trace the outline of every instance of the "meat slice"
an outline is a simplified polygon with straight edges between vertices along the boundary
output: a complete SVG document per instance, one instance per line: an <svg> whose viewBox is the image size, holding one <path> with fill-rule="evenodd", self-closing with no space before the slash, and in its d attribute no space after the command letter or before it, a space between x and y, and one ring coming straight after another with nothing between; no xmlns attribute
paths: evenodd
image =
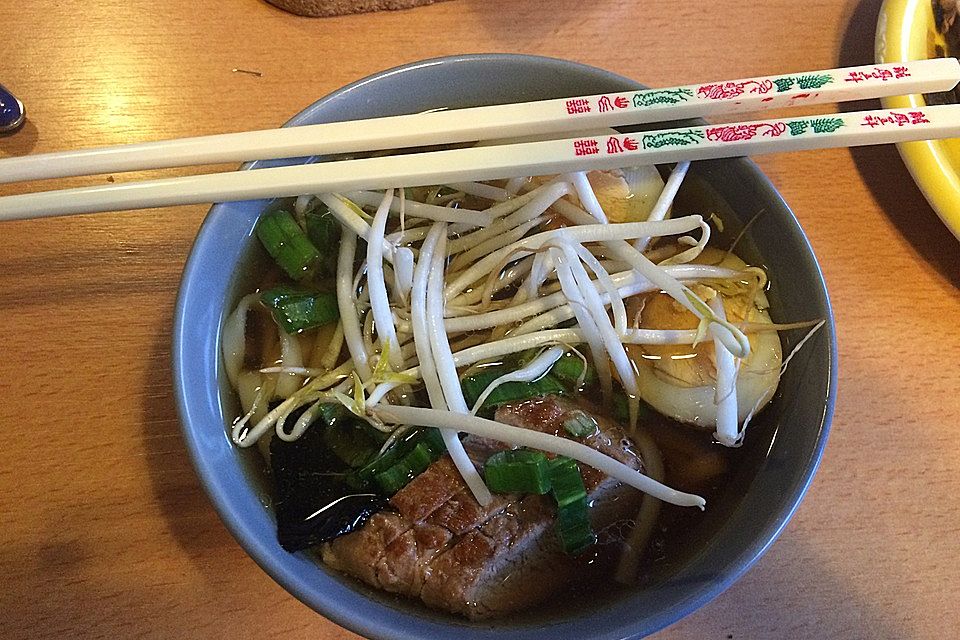
<svg viewBox="0 0 960 640"><path fill-rule="evenodd" d="M338 538L322 547L322 557L329 566L354 576L375 587L420 599L427 605L457 613L475 620L522 609L545 599L568 584L583 567L576 558L564 553L554 530L555 508L550 496L497 495L485 508L477 503L446 456L408 484L390 500L397 512L379 513L359 531ZM591 519L596 531L636 513L641 494L594 469L580 465L591 504ZM564 436L563 422L574 412L592 409L554 396L505 405L496 411L496 420L511 425ZM620 427L598 417L599 431L580 441L640 470L643 466ZM506 444L468 436L463 443L474 459L483 460Z"/></svg>
<svg viewBox="0 0 960 640"><path fill-rule="evenodd" d="M326 545L322 551L324 561L335 568L351 574L369 584L390 590L379 577L379 568L388 548L410 531L412 522L393 513L381 512L372 516L368 522L358 531L336 538L337 551L328 560Z"/></svg>
<svg viewBox="0 0 960 640"><path fill-rule="evenodd" d="M422 521L463 489L464 484L460 475L449 456L445 456L429 467L402 490L393 496L391 500L392 505L403 515L414 522Z"/></svg>

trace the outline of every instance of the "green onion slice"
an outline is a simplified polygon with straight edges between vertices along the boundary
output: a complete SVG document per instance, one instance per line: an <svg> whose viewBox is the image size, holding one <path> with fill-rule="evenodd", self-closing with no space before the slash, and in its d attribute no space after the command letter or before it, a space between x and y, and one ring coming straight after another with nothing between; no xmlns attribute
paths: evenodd
<svg viewBox="0 0 960 640"><path fill-rule="evenodd" d="M596 380L596 371L592 366L587 364L579 357L575 353L569 352L562 357L556 362L551 370L550 374L564 384L576 388L581 386L593 384Z"/></svg>
<svg viewBox="0 0 960 640"><path fill-rule="evenodd" d="M392 495L401 489L418 475L427 469L435 459L429 446L425 442L420 442L392 466L374 476L374 480L383 494Z"/></svg>
<svg viewBox="0 0 960 640"><path fill-rule="evenodd" d="M275 210L262 215L256 226L256 234L267 251L288 276L297 281L301 280L312 274L315 266L320 257L320 253L294 218L291 213L283 210Z"/></svg>
<svg viewBox="0 0 960 640"><path fill-rule="evenodd" d="M596 542L596 536L592 529L588 514L587 498L583 498L558 509L556 531L564 551L570 554L577 554Z"/></svg>
<svg viewBox="0 0 960 640"><path fill-rule="evenodd" d="M489 489L496 493L552 494L557 506L556 529L561 545L565 552L573 554L579 553L595 542L596 538L591 526L586 489L576 461L563 455L549 460L542 452L525 449L518 449L498 452L489 457L484 468L484 478Z"/></svg>
<svg viewBox="0 0 960 640"><path fill-rule="evenodd" d="M520 493L545 494L551 489L548 461L546 457L542 452L522 449L497 452L488 459L484 468L484 478L489 489L496 493Z"/></svg>
<svg viewBox="0 0 960 640"><path fill-rule="evenodd" d="M568 553L577 554L595 542L596 537L591 528L586 491L577 463L573 459L563 456L559 456L548 462L553 495L557 503L557 518L556 529L563 549Z"/></svg>
<svg viewBox="0 0 960 640"><path fill-rule="evenodd" d="M335 293L321 292L312 292L289 286L279 286L264 292L260 297L261 302L270 309L275 320L284 331L289 334L335 322L339 317L339 309Z"/></svg>
<svg viewBox="0 0 960 640"><path fill-rule="evenodd" d="M377 454L386 439L385 435L371 426L365 421L357 418L339 403L325 403L320 405L319 418L324 424L323 440L325 445L341 460L351 467L356 468L363 466Z"/></svg>
<svg viewBox="0 0 960 640"><path fill-rule="evenodd" d="M439 430L432 428L424 428L411 431L387 450L347 477L348 484L355 489L375 489L386 495L391 495L402 488L443 454L446 450ZM425 462L425 455L429 455L429 461Z"/></svg>
<svg viewBox="0 0 960 640"><path fill-rule="evenodd" d="M566 392L566 388L551 375L547 374L535 381L529 382L505 382L492 391L485 400L480 410L481 414L505 403L520 401L548 395L559 395ZM472 406L489 385L499 377L509 370L504 367L492 367L465 378L460 382L468 406Z"/></svg>
<svg viewBox="0 0 960 640"><path fill-rule="evenodd" d="M563 422L564 429L571 435L578 438L588 437L596 434L599 428L597 421L590 415L580 410L576 410L569 413L567 418Z"/></svg>
<svg viewBox="0 0 960 640"><path fill-rule="evenodd" d="M305 215L305 229L310 242L321 252L321 256L317 263L317 271L319 275L329 276L334 274L336 270L337 253L336 249L340 238L341 230L341 225L335 216L326 206L322 204L316 208L307 211Z"/></svg>
<svg viewBox="0 0 960 640"><path fill-rule="evenodd" d="M582 498L586 498L586 490L577 463L573 459L563 456L559 456L549 461L549 473L553 494L560 508Z"/></svg>

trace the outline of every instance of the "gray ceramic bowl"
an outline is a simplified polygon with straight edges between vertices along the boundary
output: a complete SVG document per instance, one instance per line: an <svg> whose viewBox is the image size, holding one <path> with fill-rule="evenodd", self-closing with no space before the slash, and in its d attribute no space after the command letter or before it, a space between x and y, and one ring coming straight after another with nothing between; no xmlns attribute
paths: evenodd
<svg viewBox="0 0 960 640"><path fill-rule="evenodd" d="M261 465L254 452L236 450L227 438L227 427L236 415L237 404L224 375L219 353L221 323L240 295L252 289L261 254L250 234L266 200L215 205L205 220L185 269L176 309L173 354L176 394L186 442L202 484L227 527L256 562L288 591L322 615L364 636L395 640L421 638L497 639L586 638L608 639L639 638L680 619L718 595L748 569L780 533L808 487L824 448L836 390L836 345L831 311L821 274L810 247L794 216L768 181L749 160L737 159L696 163L682 193L680 208L722 212L727 226L734 228L761 212L738 251L750 261L768 266L771 277L771 299L777 320L823 318L828 323L795 358L776 397L748 435L753 462L739 471L726 498L712 504L704 517L712 519L710 536L692 542L685 556L661 570L651 585L573 606L549 607L501 621L473 624L370 590L321 566L307 553L289 554L278 546ZM637 83L602 70L560 60L512 55L476 55L430 60L379 73L323 98L292 119L287 126L415 112L438 107L460 107L637 89ZM293 163L285 160L256 166Z"/></svg>

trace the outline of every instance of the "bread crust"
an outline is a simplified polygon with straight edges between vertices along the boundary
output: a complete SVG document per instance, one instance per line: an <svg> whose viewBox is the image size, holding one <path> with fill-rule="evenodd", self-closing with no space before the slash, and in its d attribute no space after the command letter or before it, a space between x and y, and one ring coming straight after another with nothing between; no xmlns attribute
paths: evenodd
<svg viewBox="0 0 960 640"><path fill-rule="evenodd" d="M350 14L386 10L396 10L405 9L432 4L441 0L267 0L272 4L284 10L298 15L314 17L327 17Z"/></svg>

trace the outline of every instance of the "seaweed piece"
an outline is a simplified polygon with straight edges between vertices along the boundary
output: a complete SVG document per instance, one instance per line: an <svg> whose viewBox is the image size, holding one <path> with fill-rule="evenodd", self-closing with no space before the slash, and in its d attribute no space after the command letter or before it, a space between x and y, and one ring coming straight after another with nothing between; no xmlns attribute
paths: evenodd
<svg viewBox="0 0 960 640"><path fill-rule="evenodd" d="M275 483L275 508L277 520L278 541L285 550L292 552L302 550L358 529L373 515L387 506L387 497L368 491L358 491L346 485L345 478L351 468L327 446L325 435L326 425L321 421L308 428L298 440L287 442L275 437L270 443L271 465ZM291 415L289 420L295 420L297 416Z"/></svg>

